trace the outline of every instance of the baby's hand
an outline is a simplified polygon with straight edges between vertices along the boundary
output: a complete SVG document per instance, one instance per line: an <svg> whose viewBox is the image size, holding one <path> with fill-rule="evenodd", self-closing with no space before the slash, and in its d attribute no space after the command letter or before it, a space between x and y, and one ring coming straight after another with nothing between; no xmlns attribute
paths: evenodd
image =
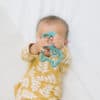
<svg viewBox="0 0 100 100"><path fill-rule="evenodd" d="M33 44L30 48L30 53L35 54L39 54L43 48L43 47L48 45L48 39L46 38L42 38L44 39L41 39L37 42Z"/></svg>
<svg viewBox="0 0 100 100"><path fill-rule="evenodd" d="M34 45L33 43L29 49L30 53L33 54L39 54L40 52L40 47L36 44L38 43L34 43Z"/></svg>

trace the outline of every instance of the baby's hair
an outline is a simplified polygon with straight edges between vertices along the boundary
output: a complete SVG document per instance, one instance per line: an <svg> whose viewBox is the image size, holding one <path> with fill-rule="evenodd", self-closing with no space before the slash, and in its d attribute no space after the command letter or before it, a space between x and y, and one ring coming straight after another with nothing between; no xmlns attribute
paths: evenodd
<svg viewBox="0 0 100 100"><path fill-rule="evenodd" d="M54 15L49 15L51 16L48 16L41 18L38 22L36 30L38 30L39 25L41 22L46 21L47 23L51 23L53 22L60 21L63 25L64 23L64 25L66 29L66 37L65 37L67 40L69 29L69 27L66 21L63 19L59 17Z"/></svg>

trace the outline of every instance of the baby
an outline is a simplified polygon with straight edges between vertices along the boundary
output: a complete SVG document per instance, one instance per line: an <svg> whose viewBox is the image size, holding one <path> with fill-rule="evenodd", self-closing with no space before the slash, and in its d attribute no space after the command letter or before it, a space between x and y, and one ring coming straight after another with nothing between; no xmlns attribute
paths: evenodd
<svg viewBox="0 0 100 100"><path fill-rule="evenodd" d="M21 56L23 60L27 61L29 65L28 69L23 77L20 82L18 82L17 86L16 84L14 89L15 95L16 100L61 100L62 94L62 78L67 69L70 64L70 55L67 46L68 40L67 42L68 34L68 25L64 20L59 17L55 16L48 16L41 19L40 20L37 26L36 41L36 43L30 43L24 48L22 50ZM54 66L54 64L59 58L60 60ZM53 47L52 52L50 47ZM53 50L55 50L55 54L53 51ZM45 58L47 59L44 59ZM54 63L51 63L52 62Z"/></svg>

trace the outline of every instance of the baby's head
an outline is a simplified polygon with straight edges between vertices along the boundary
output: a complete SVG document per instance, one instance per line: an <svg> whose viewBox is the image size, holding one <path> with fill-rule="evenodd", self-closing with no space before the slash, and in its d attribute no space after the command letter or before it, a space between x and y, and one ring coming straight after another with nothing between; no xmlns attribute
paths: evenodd
<svg viewBox="0 0 100 100"><path fill-rule="evenodd" d="M61 18L57 16L49 16L45 17L39 20L37 27L37 31L36 38L38 42L42 37L43 34L46 33L51 32L55 32L56 34L53 38L49 38L47 42L48 42L48 45L52 44L58 48L60 49L61 48L65 46L66 45L67 45L68 32L69 32L68 24Z"/></svg>

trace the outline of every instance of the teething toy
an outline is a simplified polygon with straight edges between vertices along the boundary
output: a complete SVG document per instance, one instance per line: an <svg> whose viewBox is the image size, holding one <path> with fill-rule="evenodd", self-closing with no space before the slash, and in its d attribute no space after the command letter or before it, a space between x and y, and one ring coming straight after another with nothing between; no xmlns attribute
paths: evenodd
<svg viewBox="0 0 100 100"><path fill-rule="evenodd" d="M53 66L51 67L56 67L62 60L64 55L63 54L61 50L57 48L56 48L53 44L49 46L45 46L44 49L47 48L50 50L50 55L53 57L57 57L59 58L55 61L44 55L44 51L43 50L41 51L39 57L40 55L40 61L44 62L45 61L51 62L49 63ZM42 36L42 38L49 37L47 38L54 37L56 33L54 32L47 32L49 33L44 33Z"/></svg>
<svg viewBox="0 0 100 100"><path fill-rule="evenodd" d="M44 33L42 36L42 38L49 37L47 38L54 37L56 33L54 32L47 32L49 33Z"/></svg>

